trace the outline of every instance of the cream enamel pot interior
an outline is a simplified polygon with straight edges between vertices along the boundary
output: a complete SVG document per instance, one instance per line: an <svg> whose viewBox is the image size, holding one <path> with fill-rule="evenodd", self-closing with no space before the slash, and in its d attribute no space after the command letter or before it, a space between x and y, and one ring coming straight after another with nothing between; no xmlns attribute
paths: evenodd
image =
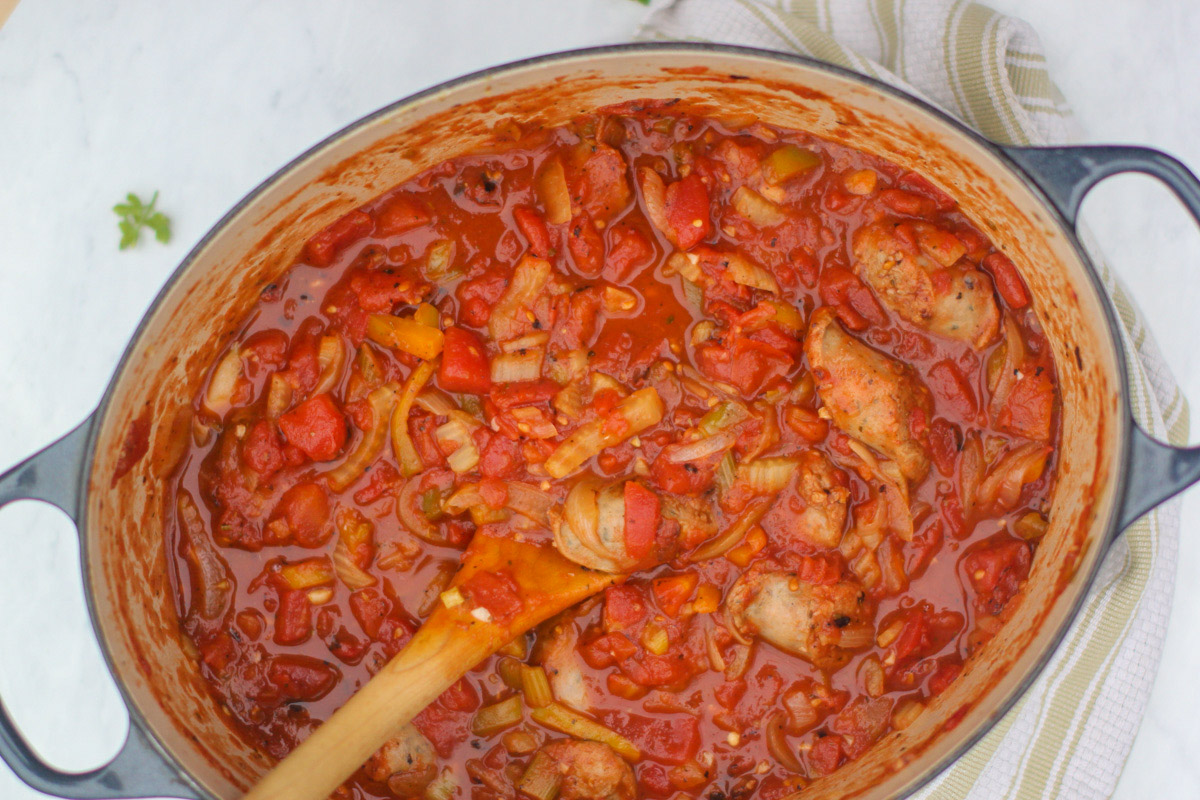
<svg viewBox="0 0 1200 800"><path fill-rule="evenodd" d="M309 235L365 201L443 159L487 144L497 123L508 118L554 125L601 106L630 100L678 98L681 109L728 119L757 118L863 149L922 173L959 200L962 208L1022 270L1059 368L1062 406L1062 438L1051 522L1016 615L969 663L963 675L910 728L890 734L854 764L805 790L805 800L837 797L892 798L904 796L927 782L995 724L1038 674L1075 616L1109 542L1138 516L1200 478L1200 451L1171 448L1151 440L1133 423L1126 394L1126 365L1117 321L1073 230L1081 198L1094 183L1118 171L1140 171L1163 179L1200 220L1200 182L1178 162L1154 150L1104 147L1025 149L998 147L929 106L886 86L819 62L747 48L652 43L576 51L529 60L464 77L391 105L325 140L262 184L215 226L173 274L134 335L96 412L77 429L0 477L0 504L23 498L47 500L70 514L78 525L87 598L97 637L131 715L130 736L113 762L91 773L68 776L44 764L23 740L6 712L0 715L0 754L20 777L40 791L65 797L235 798L271 765L227 726L182 642L167 575L163 536L164 476L173 466L190 427L190 405L210 361L234 332L263 287L288 267ZM116 476L124 441L148 434L149 451L126 474Z"/></svg>

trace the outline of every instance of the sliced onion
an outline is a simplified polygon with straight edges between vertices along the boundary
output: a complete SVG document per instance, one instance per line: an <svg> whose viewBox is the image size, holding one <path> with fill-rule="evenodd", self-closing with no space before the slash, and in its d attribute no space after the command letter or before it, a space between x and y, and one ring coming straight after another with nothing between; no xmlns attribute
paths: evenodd
<svg viewBox="0 0 1200 800"><path fill-rule="evenodd" d="M533 381L541 377L541 371L545 353L544 349L539 347L526 349L520 352L506 353L501 354L492 359L490 367L490 378L493 383L503 383Z"/></svg>
<svg viewBox="0 0 1200 800"><path fill-rule="evenodd" d="M378 459L386 444L388 433L388 422L396 402L397 383L389 383L373 391L368 395L367 400L372 412L372 425L363 431L363 436L355 448L339 466L325 475L327 484L335 492L341 492L361 476L368 466Z"/></svg>
<svg viewBox="0 0 1200 800"><path fill-rule="evenodd" d="M408 377L397 400L391 419L391 436L394 454L400 465L402 474L406 477L412 477L421 471L424 467L409 434L408 420L412 405L416 397L433 375L439 365L437 359L421 362Z"/></svg>
<svg viewBox="0 0 1200 800"><path fill-rule="evenodd" d="M322 336L319 344L318 361L321 368L317 383L311 392L313 396L331 391L337 386L340 381L346 360L346 352L341 337L335 334Z"/></svg>
<svg viewBox="0 0 1200 800"><path fill-rule="evenodd" d="M909 500L909 494L907 482L896 463L887 459L879 459L865 444L850 438L848 446L860 460L863 468L858 471L866 473L864 477L875 482L874 488L888 510L888 525L902 540L911 541L914 535L913 520Z"/></svg>
<svg viewBox="0 0 1200 800"><path fill-rule="evenodd" d="M787 487L797 469L799 461L795 458L775 457L773 458L764 458L748 463L741 464L738 469L738 480L743 483L756 494L775 494Z"/></svg>
<svg viewBox="0 0 1200 800"><path fill-rule="evenodd" d="M971 431L965 438L959 465L959 495L964 521L969 525L973 517L980 485L984 477L986 467L980 435L977 431Z"/></svg>
<svg viewBox="0 0 1200 800"><path fill-rule="evenodd" d="M505 342L523 335L530 325L528 314L549 280L552 270L550 262L526 254L516 266L510 283L492 310L488 322L489 332L495 342Z"/></svg>
<svg viewBox="0 0 1200 800"><path fill-rule="evenodd" d="M480 459L480 455L472 435L470 427L461 420L452 416L447 422L436 429L434 435L443 452L449 451L446 462L455 473L460 474L470 471L477 465Z"/></svg>
<svg viewBox="0 0 1200 800"><path fill-rule="evenodd" d="M276 420L290 407L293 396L293 388L290 382L279 373L275 372L271 376L268 383L266 405L266 415L268 419Z"/></svg>
<svg viewBox="0 0 1200 800"><path fill-rule="evenodd" d="M400 521L412 534L429 543L440 545L444 545L448 542L441 534L436 526L427 519L417 508L415 502L418 496L419 479L409 479L397 496L397 514Z"/></svg>
<svg viewBox="0 0 1200 800"><path fill-rule="evenodd" d="M188 559L195 570L198 603L193 604L203 619L218 620L230 602L234 589L233 579L226 565L208 536L194 500L186 490L180 490L177 500L177 510L181 534L188 549Z"/></svg>
<svg viewBox="0 0 1200 800"><path fill-rule="evenodd" d="M749 530L763 518L774 503L775 497L759 497L752 500L730 526L722 533L696 550L688 557L688 561L697 562L721 556L739 544Z"/></svg>
<svg viewBox="0 0 1200 800"><path fill-rule="evenodd" d="M763 267L735 253L722 256L730 279L739 284L776 294L781 291L773 275Z"/></svg>
<svg viewBox="0 0 1200 800"><path fill-rule="evenodd" d="M506 507L523 516L545 527L549 527L549 511L556 506L556 501L553 496L529 484L515 481L506 483L508 495Z"/></svg>
<svg viewBox="0 0 1200 800"><path fill-rule="evenodd" d="M209 385L206 391L204 404L207 409L221 418L232 407L232 398L237 386L237 381L241 378L243 369L241 353L236 344L224 355L213 372Z"/></svg>
<svg viewBox="0 0 1200 800"><path fill-rule="evenodd" d="M1024 341L1016 324L1006 315L1004 321L1005 342L1004 347L1004 358L989 404L989 414L994 420L1004 406L1013 387L1018 380L1018 373L1026 357Z"/></svg>
<svg viewBox="0 0 1200 800"><path fill-rule="evenodd" d="M332 561L334 569L342 583L351 591L356 591L377 584L377 579L357 566L353 561L345 547L340 542L335 548L332 555Z"/></svg>
<svg viewBox="0 0 1200 800"><path fill-rule="evenodd" d="M979 486L976 499L978 506L993 512L1003 512L1017 506L1023 486L1037 480L1042 474L1048 457L1053 450L1051 446L1037 442L1029 442L1010 451L993 467Z"/></svg>
<svg viewBox="0 0 1200 800"><path fill-rule="evenodd" d="M804 774L806 770L796 754L789 745L783 724L785 716L782 711L777 711L768 717L764 730L764 736L768 751L776 761L788 770L795 773Z"/></svg>
<svg viewBox="0 0 1200 800"><path fill-rule="evenodd" d="M762 423L762 431L755 445L745 453L742 460L746 462L752 461L777 444L780 438L780 431L775 407L763 401L755 401L754 408L756 414Z"/></svg>
<svg viewBox="0 0 1200 800"><path fill-rule="evenodd" d="M445 394L439 390L432 388L427 388L415 397L416 405L436 416L448 416L454 411L458 410L458 406Z"/></svg>
<svg viewBox="0 0 1200 800"><path fill-rule="evenodd" d="M731 202L736 212L756 227L763 228L774 227L786 220L787 216L781 207L743 184L736 190L731 198Z"/></svg>
<svg viewBox="0 0 1200 800"><path fill-rule="evenodd" d="M561 479L575 470L607 447L612 446L658 423L662 418L665 409L656 389L651 386L635 392L622 400L608 418L592 421L581 426L559 445L543 465L547 473L555 479ZM625 420L626 424L621 434L610 433L609 424L616 414Z"/></svg>
<svg viewBox="0 0 1200 800"><path fill-rule="evenodd" d="M536 193L544 209L547 222L555 225L568 223L572 217L570 194L565 177L565 171L560 160L556 157L544 162L536 177Z"/></svg>
<svg viewBox="0 0 1200 800"><path fill-rule="evenodd" d="M731 431L725 430L689 443L676 443L663 448L662 454L664 459L671 463L682 463L698 461L729 450L737 442L737 435Z"/></svg>
<svg viewBox="0 0 1200 800"><path fill-rule="evenodd" d="M549 333L545 331L537 331L506 342L500 345L502 352L507 353L518 353L523 350L531 348L543 348L549 340Z"/></svg>
<svg viewBox="0 0 1200 800"><path fill-rule="evenodd" d="M674 245L678 247L678 240L674 231L668 223L665 208L665 185L661 176L651 168L643 166L638 169L637 175L646 209L647 216L655 227Z"/></svg>

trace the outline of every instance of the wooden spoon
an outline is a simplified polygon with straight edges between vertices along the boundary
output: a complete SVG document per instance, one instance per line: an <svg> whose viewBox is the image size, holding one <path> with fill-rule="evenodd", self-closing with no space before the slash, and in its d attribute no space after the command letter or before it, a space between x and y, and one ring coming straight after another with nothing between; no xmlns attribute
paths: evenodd
<svg viewBox="0 0 1200 800"><path fill-rule="evenodd" d="M476 534L465 554L462 565L450 587L461 587L478 574L504 572L515 582L522 606L505 622L477 609L470 600L450 608L440 603L405 648L246 795L246 800L324 800L407 723L463 675L520 634L607 587L623 581L626 577L590 570L565 559L551 543L535 544Z"/></svg>

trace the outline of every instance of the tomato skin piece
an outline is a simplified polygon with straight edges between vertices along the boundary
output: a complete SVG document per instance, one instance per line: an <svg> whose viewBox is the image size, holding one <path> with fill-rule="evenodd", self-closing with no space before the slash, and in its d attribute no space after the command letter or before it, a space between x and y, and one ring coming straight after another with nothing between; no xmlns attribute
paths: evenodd
<svg viewBox="0 0 1200 800"><path fill-rule="evenodd" d="M624 488L625 520L625 548L630 557L639 560L649 555L653 547L658 526L661 520L660 501L656 494L635 481L627 481Z"/></svg>
<svg viewBox="0 0 1200 800"><path fill-rule="evenodd" d="M549 258L553 248L551 242L550 232L542 217L535 211L527 207L520 206L513 209L514 220L529 244L530 251L539 258Z"/></svg>
<svg viewBox="0 0 1200 800"><path fill-rule="evenodd" d="M1008 305L1015 310L1025 307L1029 302L1029 297L1023 281L1013 263L1006 255L997 252L986 256L982 262L982 266L992 274L997 290Z"/></svg>
<svg viewBox="0 0 1200 800"><path fill-rule="evenodd" d="M491 389L490 367L482 339L474 332L458 326L451 326L444 330L444 347L438 373L438 383L444 390L459 393L484 394Z"/></svg>
<svg viewBox="0 0 1200 800"><path fill-rule="evenodd" d="M406 194L397 194L376 212L376 221L377 231L380 236L394 236L428 224L432 219L431 214L419 200Z"/></svg>
<svg viewBox="0 0 1200 800"><path fill-rule="evenodd" d="M371 233L375 225L374 220L363 211L355 210L335 221L317 233L306 243L304 252L306 260L314 266L323 268L331 265L336 258L340 250L350 243Z"/></svg>
<svg viewBox="0 0 1200 800"><path fill-rule="evenodd" d="M302 450L307 456L315 461L328 461L336 457L344 447L347 436L345 419L329 393L323 393L307 400L280 418L279 425L289 442Z"/></svg>
<svg viewBox="0 0 1200 800"><path fill-rule="evenodd" d="M668 223L674 232L681 249L688 250L708 238L713 232L709 199L707 189L701 177L695 172L686 177L667 186L664 197L665 213Z"/></svg>

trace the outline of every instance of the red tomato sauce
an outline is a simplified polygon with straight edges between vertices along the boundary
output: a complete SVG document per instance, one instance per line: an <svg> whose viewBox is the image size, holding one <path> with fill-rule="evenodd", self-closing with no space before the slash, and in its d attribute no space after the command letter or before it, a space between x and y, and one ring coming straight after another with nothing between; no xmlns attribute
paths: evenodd
<svg viewBox="0 0 1200 800"><path fill-rule="evenodd" d="M445 592L473 534L554 539L568 557L637 574L525 636L469 673L414 720L421 769L393 771L380 754L339 791L344 798L524 796L540 752L565 771L602 768L615 796L781 797L853 760L889 731L909 724L1014 610L1048 519L1058 421L1054 365L1017 267L923 177L851 148L757 123L741 130L646 104L612 109L433 167L314 234L296 263L266 290L196 400L195 440L170 484L179 511L166 531L178 614L214 696L246 739L280 759L405 645ZM546 670L555 702L633 743L588 754L540 717L517 663ZM503 622L524 602L510 575L476 574L458 595ZM521 714L497 730L477 731L493 706L521 695Z"/></svg>

